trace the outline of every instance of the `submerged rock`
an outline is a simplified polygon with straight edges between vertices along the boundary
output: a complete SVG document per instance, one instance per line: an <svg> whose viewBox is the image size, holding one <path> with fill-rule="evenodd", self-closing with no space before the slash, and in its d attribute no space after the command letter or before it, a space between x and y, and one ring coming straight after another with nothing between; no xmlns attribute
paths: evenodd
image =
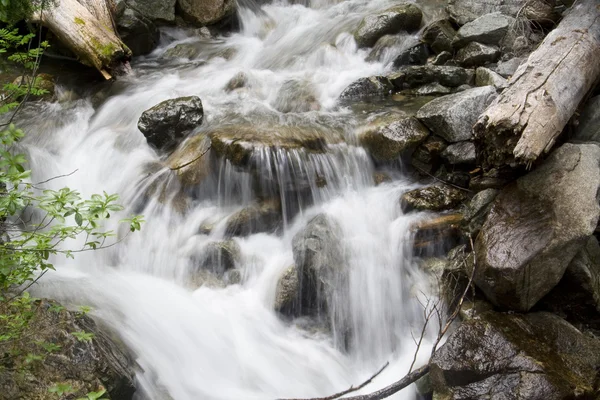
<svg viewBox="0 0 600 400"><path fill-rule="evenodd" d="M600 147L594 144L565 144L550 155L540 167L501 191L497 198L476 242L477 266L473 280L492 303L498 306L519 311L527 311L552 289L560 280L570 262L596 228L600 214L597 195L600 184Z"/></svg>
<svg viewBox="0 0 600 400"><path fill-rule="evenodd" d="M295 265L292 265L284 270L278 281L276 289L274 309L278 312L288 315L294 315L295 309L295 304L299 296L300 284L298 277L298 271Z"/></svg>
<svg viewBox="0 0 600 400"><path fill-rule="evenodd" d="M168 151L173 149L190 133L202 123L204 114L202 103L199 97L195 96L189 96L174 99L166 100L143 112L138 122L138 129L143 133L151 147L157 150L164 151Z"/></svg>
<svg viewBox="0 0 600 400"><path fill-rule="evenodd" d="M359 143L364 146L372 157L379 161L389 161L394 160L405 154L409 153L430 134L427 128L414 117L407 117L393 113L388 113L378 117L359 131Z"/></svg>
<svg viewBox="0 0 600 400"><path fill-rule="evenodd" d="M162 57L167 58L182 58L191 60L198 58L202 51L203 43L199 42L190 42L186 43L182 43L178 44L173 47L166 50L162 56Z"/></svg>
<svg viewBox="0 0 600 400"><path fill-rule="evenodd" d="M422 17L422 13L420 9L414 5L410 4L404 4L389 9L381 13L374 15L368 15L363 19L354 35L356 41L359 47L370 47L374 45L378 39L385 35L397 33L403 31L412 31L418 29L420 25Z"/></svg>
<svg viewBox="0 0 600 400"><path fill-rule="evenodd" d="M471 42L457 52L455 59L462 67L472 67L484 65L496 61L500 56L500 49L496 46L485 45L477 42Z"/></svg>
<svg viewBox="0 0 600 400"><path fill-rule="evenodd" d="M395 47L398 47L403 44L407 39L401 35L393 34L395 35L385 35L378 39L367 57L366 61L370 62L379 61L383 61L385 55Z"/></svg>
<svg viewBox="0 0 600 400"><path fill-rule="evenodd" d="M340 98L343 99L365 99L373 97L380 97L388 95L392 93L394 89L394 85L390 82L388 78L381 76L374 76L372 77L362 78L352 83L341 93Z"/></svg>
<svg viewBox="0 0 600 400"><path fill-rule="evenodd" d="M200 269L209 271L221 277L228 271L234 269L241 258L241 251L239 245L233 240L226 240L224 241L210 242L201 250L196 265Z"/></svg>
<svg viewBox="0 0 600 400"><path fill-rule="evenodd" d="M317 91L310 81L291 80L284 82L278 93L274 104L274 108L283 113L299 113L311 111L318 111L320 108L320 104L317 98Z"/></svg>
<svg viewBox="0 0 600 400"><path fill-rule="evenodd" d="M248 84L248 76L246 73L242 72L238 72L237 74L233 76L229 82L227 84L225 88L225 91L229 92L246 87Z"/></svg>
<svg viewBox="0 0 600 400"><path fill-rule="evenodd" d="M452 43L456 34L456 31L450 22L445 19L441 20L437 20L429 24L424 30L422 36L422 41L430 45L430 46L435 53L450 52L454 51Z"/></svg>
<svg viewBox="0 0 600 400"><path fill-rule="evenodd" d="M219 22L228 17L232 16L236 10L236 2L233 0L177 0L177 5L183 16L189 21L198 25L211 25Z"/></svg>
<svg viewBox="0 0 600 400"><path fill-rule="evenodd" d="M107 397L126 400L133 399L135 389L133 363L120 347L98 328L92 319L78 312L68 311L52 300L37 300L32 305L32 317L28 324L20 341L4 341L0 346L0 352L4 355L12 353L12 357L4 358L3 366L0 370L0 397L4 399L50 399L49 387L67 383L73 390L70 398L86 397L89 392L106 389ZM28 353L42 356L40 360L25 364L25 357ZM77 337L77 333L89 333L91 340L84 340ZM7 365L7 360L17 364Z"/></svg>
<svg viewBox="0 0 600 400"><path fill-rule="evenodd" d="M504 15L499 12L484 15L462 26L458 31L452 43L454 47L459 48L463 47L469 43L476 42L483 44L498 46L503 39L516 22L515 18Z"/></svg>
<svg viewBox="0 0 600 400"><path fill-rule="evenodd" d="M493 86L482 87L470 89L454 94L441 97L428 103L418 111L417 117L436 134L451 142L458 142L472 139L472 128L479 116L490 103L497 97L496 90Z"/></svg>
<svg viewBox="0 0 600 400"><path fill-rule="evenodd" d="M204 134L199 134L182 143L169 157L165 163L178 177L184 188L191 188L201 183L210 175L211 169L210 139Z"/></svg>
<svg viewBox="0 0 600 400"><path fill-rule="evenodd" d="M444 86L455 88L465 84L470 84L474 78L474 74L472 70L467 70L461 67L445 66L427 65L425 66L406 66L401 68L395 73L387 77L393 86L399 90L409 88L413 88L432 83L438 83Z"/></svg>
<svg viewBox="0 0 600 400"><path fill-rule="evenodd" d="M596 398L597 371L600 366L600 341L584 335L559 317L549 313L513 314L504 314L488 311L464 322L432 357L430 375L436 398L461 400L512 399L543 400L555 399Z"/></svg>
<svg viewBox="0 0 600 400"><path fill-rule="evenodd" d="M461 203L467 199L466 192L448 185L437 184L409 191L403 194L400 201L403 212L408 212L413 210L424 211L440 211L449 210L458 207Z"/></svg>
<svg viewBox="0 0 600 400"><path fill-rule="evenodd" d="M247 236L251 234L262 232L272 233L281 227L282 221L281 206L278 201L266 201L250 206L246 207L230 216L226 224L225 234L227 237L238 236Z"/></svg>

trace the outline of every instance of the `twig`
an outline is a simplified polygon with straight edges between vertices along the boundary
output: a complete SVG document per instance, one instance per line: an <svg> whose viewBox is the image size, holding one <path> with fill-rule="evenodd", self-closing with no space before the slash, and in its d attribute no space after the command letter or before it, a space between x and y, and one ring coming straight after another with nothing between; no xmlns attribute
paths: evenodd
<svg viewBox="0 0 600 400"><path fill-rule="evenodd" d="M435 180L445 184L453 187L459 190L466 191L464 192L472 193L472 190L455 185L450 182L444 180L433 175L418 167L413 165L413 167L419 171L420 172L427 175Z"/></svg>
<svg viewBox="0 0 600 400"><path fill-rule="evenodd" d="M198 160L202 157L210 150L212 146L209 146L205 151L196 158L184 164L173 168L168 168L173 171L181 169L193 163Z"/></svg>
<svg viewBox="0 0 600 400"><path fill-rule="evenodd" d="M401 380L397 381L390 385L378 391L368 394L356 396L348 397L344 398L344 400L381 400L386 398L392 395L405 388L427 374L430 368L428 364L404 376Z"/></svg>
<svg viewBox="0 0 600 400"><path fill-rule="evenodd" d="M349 393L357 391L361 389L367 385L372 382L372 380L378 376L389 364L389 362L385 362L387 363L381 367L377 372L357 387L353 386L343 391L326 397L314 398L309 400L334 400L339 398ZM278 399L281 400L304 400L302 399Z"/></svg>
<svg viewBox="0 0 600 400"><path fill-rule="evenodd" d="M72 175L78 171L78 169L75 169L75 170L67 174L55 176L46 180L32 184L34 185L38 185L46 183L59 178L67 177Z"/></svg>

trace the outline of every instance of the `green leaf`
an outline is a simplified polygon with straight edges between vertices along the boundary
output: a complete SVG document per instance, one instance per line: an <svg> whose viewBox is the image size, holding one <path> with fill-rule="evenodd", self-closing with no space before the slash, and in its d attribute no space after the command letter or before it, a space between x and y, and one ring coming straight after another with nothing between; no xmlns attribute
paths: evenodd
<svg viewBox="0 0 600 400"><path fill-rule="evenodd" d="M82 226L83 222L83 218L81 214L79 213L75 213L75 222L76 222L78 226Z"/></svg>

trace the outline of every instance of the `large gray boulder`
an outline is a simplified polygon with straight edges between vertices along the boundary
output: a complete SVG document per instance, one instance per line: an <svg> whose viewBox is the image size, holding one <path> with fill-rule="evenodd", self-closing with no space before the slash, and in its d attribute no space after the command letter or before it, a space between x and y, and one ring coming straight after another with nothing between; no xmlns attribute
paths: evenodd
<svg viewBox="0 0 600 400"><path fill-rule="evenodd" d="M363 19L354 35L356 42L359 47L371 47L376 43L378 39L385 35L397 33L403 31L412 31L418 29L421 23L422 13L420 9L414 5L410 4L405 4L388 9L381 13L367 16Z"/></svg>
<svg viewBox="0 0 600 400"><path fill-rule="evenodd" d="M389 80L397 90L419 87L426 84L437 83L447 87L458 87L465 84L470 84L474 79L474 72L460 67L448 66L424 65L426 66L408 66L402 67L396 72L388 76Z"/></svg>
<svg viewBox="0 0 600 400"><path fill-rule="evenodd" d="M456 165L457 164L474 164L476 160L476 151L474 143L465 141L451 144L442 152L442 157L450 164Z"/></svg>
<svg viewBox="0 0 600 400"><path fill-rule="evenodd" d="M410 153L419 144L428 137L429 133L428 129L414 117L408 117L394 113L387 113L376 118L359 131L359 141L361 145L365 147L371 156L378 161L389 161L397 159L401 156Z"/></svg>
<svg viewBox="0 0 600 400"><path fill-rule="evenodd" d="M225 234L227 237L240 236L247 236L251 234L262 232L266 232L270 233L275 231L281 227L283 221L281 211L281 206L279 202L274 200L270 200L248 206L233 214L228 219L226 225Z"/></svg>
<svg viewBox="0 0 600 400"><path fill-rule="evenodd" d="M472 139L472 128L479 116L485 109L497 96L496 89L492 86L487 86L467 90L435 99L424 106L417 112L417 117L436 134L451 142L466 141Z"/></svg>
<svg viewBox="0 0 600 400"><path fill-rule="evenodd" d="M175 22L175 6L176 0L127 0L123 1L118 1L118 3L126 3L131 8L135 10L147 19L153 22L172 24Z"/></svg>
<svg viewBox="0 0 600 400"><path fill-rule="evenodd" d="M234 14L236 10L236 0L177 0L177 5L184 17L189 21L198 25L209 25L217 23Z"/></svg>
<svg viewBox="0 0 600 400"><path fill-rule="evenodd" d="M73 392L64 398L74 399L86 397L88 393L106 389L106 394L103 398L130 400L134 398L134 364L128 354L124 352L123 346L100 329L91 318L79 312L69 311L54 301L42 299L31 303L31 311L21 336L21 340L4 340L0 347L3 357L4 368L0 369L0 399L50 399L54 396L49 392L49 388L65 383L71 386ZM40 360L26 361L27 354L41 356ZM90 337L77 336L78 333L88 333Z"/></svg>
<svg viewBox="0 0 600 400"><path fill-rule="evenodd" d="M448 19L442 19L431 22L424 30L421 38L423 42L429 44L432 50L436 53L441 53L445 51L450 52L454 51L452 43L456 35L456 31Z"/></svg>
<svg viewBox="0 0 600 400"><path fill-rule="evenodd" d="M460 25L463 25L487 14L498 12L508 16L525 18L528 20L546 24L550 21L556 20L558 16L554 11L554 1L540 0L512 0L492 1L470 0L448 0L447 10L451 18Z"/></svg>
<svg viewBox="0 0 600 400"><path fill-rule="evenodd" d="M545 295L559 282L572 259L594 232L600 213L597 196L600 185L600 147L594 144L567 144L554 151L546 161L535 170L504 189L499 194L476 241L477 265L474 278L476 284L495 305L513 310L527 311Z"/></svg>
<svg viewBox="0 0 600 400"><path fill-rule="evenodd" d="M492 45L499 45L502 40L516 22L515 18L504 15L499 12L494 12L480 17L475 20L464 25L459 29L452 43L454 47L459 48L463 47L471 42L475 42Z"/></svg>
<svg viewBox="0 0 600 400"><path fill-rule="evenodd" d="M381 76L373 76L371 77L361 78L351 84L346 88L343 91L340 95L340 99L366 99L374 97L382 97L391 94L394 89L394 85L390 82L388 78Z"/></svg>
<svg viewBox="0 0 600 400"><path fill-rule="evenodd" d="M145 136L150 146L157 150L164 151L168 151L174 149L190 133L197 127L201 125L204 116L202 103L199 97L195 96L189 96L166 100L143 112L138 122L138 128Z"/></svg>
<svg viewBox="0 0 600 400"><path fill-rule="evenodd" d="M487 45L476 42L471 42L457 52L455 59L462 67L475 67L487 64L498 60L501 54L500 50L497 46Z"/></svg>
<svg viewBox="0 0 600 400"><path fill-rule="evenodd" d="M573 142L587 142L600 143L600 96L597 96L589 100L587 104L583 110L579 119L579 123L576 129L572 139Z"/></svg>
<svg viewBox="0 0 600 400"><path fill-rule="evenodd" d="M153 22L135 9L125 6L117 9L116 17L115 19L118 32L123 41L131 50L134 55L143 55L149 53L157 47L160 37L160 33Z"/></svg>
<svg viewBox="0 0 600 400"><path fill-rule="evenodd" d="M309 221L305 228L296 234L292 241L294 260L297 268L300 285L300 311L304 314L318 312L327 312L334 292L345 293L347 289L347 271L342 243L342 232L338 223L330 217L324 214L319 214Z"/></svg>
<svg viewBox="0 0 600 400"><path fill-rule="evenodd" d="M450 336L446 342L433 356L430 365L430 374L435 399L470 400L553 400L597 398L597 371L600 366L600 340L583 334L558 316L549 313L513 314L504 314L488 311L466 321Z"/></svg>

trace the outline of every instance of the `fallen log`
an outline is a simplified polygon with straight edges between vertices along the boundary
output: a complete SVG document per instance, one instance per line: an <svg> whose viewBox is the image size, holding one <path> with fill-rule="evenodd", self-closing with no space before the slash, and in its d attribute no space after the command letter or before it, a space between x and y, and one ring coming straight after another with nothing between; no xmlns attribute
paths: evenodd
<svg viewBox="0 0 600 400"><path fill-rule="evenodd" d="M600 6L597 0L581 0L574 5L556 28L548 34L542 43L517 70L510 80L509 85L484 112L474 126L477 147L481 163L487 168L516 163L529 165L543 153L549 151L585 96L593 87L600 76Z"/></svg>
<svg viewBox="0 0 600 400"><path fill-rule="evenodd" d="M44 7L38 6L31 18L31 22L42 24L51 30L79 59L82 63L96 68L107 79L111 79L113 75L120 75L128 70L128 62L131 57L131 51L120 39L113 27L108 0L82 0L82 4L75 0L61 0L59 1L44 2Z"/></svg>

